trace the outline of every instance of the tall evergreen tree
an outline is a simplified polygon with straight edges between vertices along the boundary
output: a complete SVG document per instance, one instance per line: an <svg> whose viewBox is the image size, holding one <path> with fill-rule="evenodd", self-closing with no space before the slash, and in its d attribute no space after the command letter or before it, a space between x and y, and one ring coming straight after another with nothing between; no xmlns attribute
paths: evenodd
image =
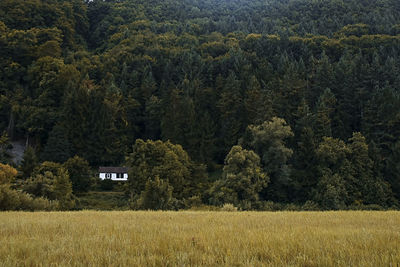
<svg viewBox="0 0 400 267"><path fill-rule="evenodd" d="M29 178L31 175L33 171L38 164L38 160L34 148L30 146L28 146L25 151L23 157L20 168L22 173L22 177L25 179Z"/></svg>
<svg viewBox="0 0 400 267"><path fill-rule="evenodd" d="M229 148L236 144L242 132L244 127L243 122L244 110L242 92L240 84L236 76L232 71L226 80L222 90L220 98L217 104L219 111L221 115L220 120L220 134L221 142L223 145L223 150L227 150L225 151L228 152Z"/></svg>
<svg viewBox="0 0 400 267"><path fill-rule="evenodd" d="M67 159L71 157L72 152L72 148L71 144L68 139L65 129L60 125L56 125L50 133L49 137L43 151L41 155L41 159L45 161L52 161L60 163L64 163Z"/></svg>

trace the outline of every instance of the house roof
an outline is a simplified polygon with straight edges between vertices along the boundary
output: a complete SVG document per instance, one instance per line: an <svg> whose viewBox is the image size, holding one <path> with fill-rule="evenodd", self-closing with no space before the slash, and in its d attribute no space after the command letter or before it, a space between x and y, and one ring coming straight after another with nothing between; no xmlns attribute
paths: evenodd
<svg viewBox="0 0 400 267"><path fill-rule="evenodd" d="M99 167L99 172L102 173L126 173L128 172L128 168L126 167Z"/></svg>

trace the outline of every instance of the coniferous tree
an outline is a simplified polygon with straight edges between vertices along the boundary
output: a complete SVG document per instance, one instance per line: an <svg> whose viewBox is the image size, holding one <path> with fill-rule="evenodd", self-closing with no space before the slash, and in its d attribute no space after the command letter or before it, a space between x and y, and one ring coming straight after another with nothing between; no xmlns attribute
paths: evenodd
<svg viewBox="0 0 400 267"><path fill-rule="evenodd" d="M45 161L51 161L61 163L65 162L69 158L71 157L72 152L72 148L71 144L68 139L65 129L60 125L56 125L50 133L50 134L41 156L41 159Z"/></svg>
<svg viewBox="0 0 400 267"><path fill-rule="evenodd" d="M68 172L72 184L72 188L74 192L87 192L89 189L91 183L90 180L91 179L90 172L90 167L88 162L84 159L78 156L74 156L74 157L67 160L63 165L63 166Z"/></svg>
<svg viewBox="0 0 400 267"><path fill-rule="evenodd" d="M333 114L335 110L336 98L328 87L320 97L318 101L317 106L315 117L315 132L317 137L321 140L325 136L327 137L332 136L332 120Z"/></svg>
<svg viewBox="0 0 400 267"><path fill-rule="evenodd" d="M35 150L30 146L28 146L25 151L23 157L20 168L22 173L22 177L25 179L29 178L34 170L38 164L38 161Z"/></svg>
<svg viewBox="0 0 400 267"><path fill-rule="evenodd" d="M7 135L8 134L2 134L4 135L0 136L0 163L9 163L11 158L11 154L10 156L9 150L12 146Z"/></svg>
<svg viewBox="0 0 400 267"><path fill-rule="evenodd" d="M240 84L235 74L231 72L225 82L225 84L222 90L220 98L217 104L219 111L221 115L220 120L220 137L223 145L223 149L228 151L230 147L237 143L238 140L243 129L243 110L243 101Z"/></svg>
<svg viewBox="0 0 400 267"><path fill-rule="evenodd" d="M293 199L304 202L308 200L312 199L312 192L318 182L318 179L315 168L317 159L316 155L317 141L313 129L313 115L304 98L297 110L295 117L297 122L294 131L295 140L293 158L293 167L292 178L294 183L295 191L292 195Z"/></svg>

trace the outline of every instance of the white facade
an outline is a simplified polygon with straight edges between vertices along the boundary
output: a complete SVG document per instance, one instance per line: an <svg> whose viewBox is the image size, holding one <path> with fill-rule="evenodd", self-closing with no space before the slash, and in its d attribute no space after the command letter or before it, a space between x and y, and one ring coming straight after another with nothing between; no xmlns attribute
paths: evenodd
<svg viewBox="0 0 400 267"><path fill-rule="evenodd" d="M127 181L128 179L128 174L126 173L108 173L100 172L99 175L99 177L101 180L110 179L114 181Z"/></svg>

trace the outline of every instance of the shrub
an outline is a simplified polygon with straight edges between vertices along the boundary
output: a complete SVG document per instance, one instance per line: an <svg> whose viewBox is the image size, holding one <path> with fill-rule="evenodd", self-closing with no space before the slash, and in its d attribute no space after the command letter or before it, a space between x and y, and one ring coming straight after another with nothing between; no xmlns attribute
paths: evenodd
<svg viewBox="0 0 400 267"><path fill-rule="evenodd" d="M288 211L298 211L302 210L301 206L297 205L293 203L289 203L283 206L283 210Z"/></svg>
<svg viewBox="0 0 400 267"><path fill-rule="evenodd" d="M1 164L0 162L0 184L7 184L13 182L17 174L17 170L10 166L5 164Z"/></svg>
<svg viewBox="0 0 400 267"><path fill-rule="evenodd" d="M197 206L193 206L188 210L197 211L218 211L222 208L220 208L216 206L210 205L206 205L202 204L202 205Z"/></svg>
<svg viewBox="0 0 400 267"><path fill-rule="evenodd" d="M58 205L58 201L50 201L45 198L34 198L29 194L25 193L15 190L10 189L9 185L0 185L0 210L27 210L31 211L40 210L53 210L57 209Z"/></svg>
<svg viewBox="0 0 400 267"><path fill-rule="evenodd" d="M227 203L223 205L220 209L220 211L233 212L238 210L238 208L234 206L234 205L230 203Z"/></svg>
<svg viewBox="0 0 400 267"><path fill-rule="evenodd" d="M176 209L176 204L179 204L172 196L173 187L169 185L168 180L160 179L157 175L153 180L149 180L146 182L145 189L141 193L140 198L134 203L133 208L151 210L167 210Z"/></svg>
<svg viewBox="0 0 400 267"><path fill-rule="evenodd" d="M112 180L110 179L104 179L106 180L101 180L100 182L100 186L101 190L108 191L109 191L113 190L114 184Z"/></svg>
<svg viewBox="0 0 400 267"><path fill-rule="evenodd" d="M351 205L347 207L347 210L376 210L378 211L385 210L382 206L375 204L363 205L365 204L359 204L357 205Z"/></svg>
<svg viewBox="0 0 400 267"><path fill-rule="evenodd" d="M24 191L25 191L37 197L42 197L46 198L50 200L57 200L57 208L61 210L68 210L73 208L75 204L74 201L74 196L72 193L72 185L69 176L68 172L63 168L59 164L50 162L45 162L36 169L37 171L33 177L27 180L24 184Z"/></svg>
<svg viewBox="0 0 400 267"><path fill-rule="evenodd" d="M4 184L0 185L0 210L4 211L7 210L16 210L19 206L20 205L17 191L13 190L11 190L7 184Z"/></svg>
<svg viewBox="0 0 400 267"><path fill-rule="evenodd" d="M282 209L282 205L278 203L274 203L273 201L263 201L260 206L260 210L265 211L275 211L280 210Z"/></svg>
<svg viewBox="0 0 400 267"><path fill-rule="evenodd" d="M39 210L46 211L57 210L59 205L58 201L51 201L45 198L40 197L38 198L34 198L30 195L22 192L17 192L19 193L19 197L20 205L18 209L21 210L27 210L34 211Z"/></svg>
<svg viewBox="0 0 400 267"><path fill-rule="evenodd" d="M302 210L309 211L316 211L320 210L320 208L318 204L310 200L306 201L302 207Z"/></svg>
<svg viewBox="0 0 400 267"><path fill-rule="evenodd" d="M198 207L202 205L203 204L202 201L201 197L197 195L193 196L189 198L184 200L184 204L186 208Z"/></svg>

